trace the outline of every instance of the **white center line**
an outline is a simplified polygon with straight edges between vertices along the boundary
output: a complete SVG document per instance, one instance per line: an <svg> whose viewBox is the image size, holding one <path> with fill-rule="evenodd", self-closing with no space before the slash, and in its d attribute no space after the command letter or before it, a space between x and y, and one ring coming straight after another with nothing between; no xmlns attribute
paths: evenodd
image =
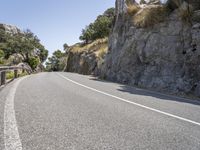
<svg viewBox="0 0 200 150"><path fill-rule="evenodd" d="M11 88L9 93L8 94L6 98L4 112L4 138L5 150L22 150L22 144L19 135L16 119L14 107L14 99L17 88L20 83L24 78L21 78L17 80Z"/></svg>
<svg viewBox="0 0 200 150"><path fill-rule="evenodd" d="M160 110L149 107L138 103L133 102L129 100L115 96L99 90L90 87L79 83L70 79L65 76L64 76L59 73L57 73L59 76L75 84L83 87L88 89L102 94L108 96L119 100L133 105L137 105L136 106L144 108L158 113L171 117L187 122L200 126L200 123L195 121L193 121L189 119L184 118L179 116L168 113Z"/></svg>

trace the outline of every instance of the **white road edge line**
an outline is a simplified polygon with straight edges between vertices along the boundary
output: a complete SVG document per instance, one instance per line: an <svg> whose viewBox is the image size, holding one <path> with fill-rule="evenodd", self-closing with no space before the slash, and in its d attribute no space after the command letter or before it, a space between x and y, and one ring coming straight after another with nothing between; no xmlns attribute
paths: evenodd
<svg viewBox="0 0 200 150"><path fill-rule="evenodd" d="M26 78L27 77L23 77L23 78L18 79L11 88L6 98L4 110L4 140L5 150L22 150L22 145L19 134L17 124L14 107L14 101L15 95L17 88L22 80Z"/></svg>
<svg viewBox="0 0 200 150"><path fill-rule="evenodd" d="M200 123L198 122L193 121L189 119L184 118L179 116L168 113L160 110L149 107L138 103L133 102L129 100L127 100L123 98L118 97L107 93L90 87L79 83L68 78L64 76L59 73L57 73L59 76L73 83L88 89L102 94L108 96L119 100L130 104L136 105L136 106L144 108L158 113L171 117L187 122L200 126Z"/></svg>

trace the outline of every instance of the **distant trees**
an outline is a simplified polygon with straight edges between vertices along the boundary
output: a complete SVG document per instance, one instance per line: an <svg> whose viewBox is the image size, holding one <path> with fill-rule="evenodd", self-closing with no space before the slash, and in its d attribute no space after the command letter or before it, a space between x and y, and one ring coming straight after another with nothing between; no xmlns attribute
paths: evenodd
<svg viewBox="0 0 200 150"><path fill-rule="evenodd" d="M61 50L57 50L53 53L52 57L49 57L47 63L46 61L46 65L47 71L60 71L64 69L65 64L64 60L66 59L65 52L64 54Z"/></svg>
<svg viewBox="0 0 200 150"><path fill-rule="evenodd" d="M82 33L80 37L78 38L81 40L85 42L86 43L91 42L89 41L93 41L100 38L108 37L111 29L112 28L112 24L114 19L114 8L110 8L104 12L103 15L99 15L96 20L92 23L91 23L87 26L86 27L86 28L82 30Z"/></svg>

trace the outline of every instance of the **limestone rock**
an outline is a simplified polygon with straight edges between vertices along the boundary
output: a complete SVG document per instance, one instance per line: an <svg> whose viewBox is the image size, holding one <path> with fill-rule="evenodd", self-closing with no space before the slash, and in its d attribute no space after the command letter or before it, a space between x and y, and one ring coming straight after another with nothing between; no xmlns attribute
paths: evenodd
<svg viewBox="0 0 200 150"><path fill-rule="evenodd" d="M199 86L195 87L200 80L200 26L198 22L186 23L181 20L176 11L172 12L169 17L167 17L165 21L146 28L138 28L132 23L131 19L122 13L126 12L124 0L117 0L117 10L116 15L117 19L109 41L109 51L105 59L105 61L101 71L101 76L108 79L141 87L148 88L152 90L174 93L196 94L198 97Z"/></svg>
<svg viewBox="0 0 200 150"><path fill-rule="evenodd" d="M24 59L22 55L18 54L14 54L10 56L7 61L6 65L16 65L23 62Z"/></svg>
<svg viewBox="0 0 200 150"><path fill-rule="evenodd" d="M100 74L100 69L104 61L103 57L104 58L108 48L107 46L108 40L107 38L103 39L100 39L93 42L87 45L83 45L79 43L69 47L68 53L68 57L67 64L64 71L70 72L74 72L87 75L92 74L96 74L94 75Z"/></svg>
<svg viewBox="0 0 200 150"><path fill-rule="evenodd" d="M200 24L200 10L196 11L193 13L192 20L194 22L199 22Z"/></svg>
<svg viewBox="0 0 200 150"><path fill-rule="evenodd" d="M86 75L93 74L97 65L97 60L94 53L88 54L90 53L85 52L81 53L77 53L69 52L68 55L67 67L66 67L65 71L70 72L74 72Z"/></svg>
<svg viewBox="0 0 200 150"><path fill-rule="evenodd" d="M0 23L0 29L1 29L7 32L12 34L16 34L21 32L20 29L19 29L15 26L11 25L3 24Z"/></svg>

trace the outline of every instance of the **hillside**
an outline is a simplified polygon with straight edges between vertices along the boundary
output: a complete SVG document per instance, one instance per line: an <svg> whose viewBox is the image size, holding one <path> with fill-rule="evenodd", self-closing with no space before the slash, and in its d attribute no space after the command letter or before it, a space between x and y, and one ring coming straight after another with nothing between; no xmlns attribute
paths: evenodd
<svg viewBox="0 0 200 150"><path fill-rule="evenodd" d="M82 41L78 43L71 46L69 46L65 43L63 46L64 50L64 52L61 50L57 50L54 52L52 57L48 58L48 60L46 64L47 67L46 67L48 71L66 71L75 72L83 74L96 74L94 75L100 74L101 67L104 61L105 56L108 50L108 37L111 32L114 21L114 8L109 8L102 14L98 16L97 16L96 20L88 25L83 29L81 34L79 38Z"/></svg>
<svg viewBox="0 0 200 150"><path fill-rule="evenodd" d="M89 44L83 45L85 44L76 44L70 47L67 53L68 53L68 58L66 67L64 70L64 71L71 72L75 72L87 75L92 74L99 74L99 72L104 61L104 58L107 52L108 48L108 39L106 38L102 39L99 39Z"/></svg>
<svg viewBox="0 0 200 150"><path fill-rule="evenodd" d="M48 51L45 48L40 42L40 41L36 35L29 30L23 31L18 28L15 26L4 24L0 24L0 65L16 65L20 63L25 63L29 65L32 69L32 70L39 71L43 70L43 68L44 68L42 64L46 59L48 55Z"/></svg>

